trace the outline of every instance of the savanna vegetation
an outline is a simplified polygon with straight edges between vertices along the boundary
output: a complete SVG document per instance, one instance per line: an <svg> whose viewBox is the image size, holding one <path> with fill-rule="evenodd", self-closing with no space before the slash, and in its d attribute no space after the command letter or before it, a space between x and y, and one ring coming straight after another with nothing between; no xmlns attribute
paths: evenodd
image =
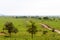
<svg viewBox="0 0 60 40"><path fill-rule="evenodd" d="M47 17L41 17L37 16L33 17L35 16L29 17L31 16L27 17L29 16L22 16L24 17L20 16L21 17L18 16L14 17L16 16L8 17L10 16L6 17L2 16L1 18L0 16L0 40L60 40L60 34L54 31L56 29L60 30L60 17L49 17L45 16ZM53 27L53 30L52 31L42 27L41 24L41 23L49 25L52 29Z"/></svg>

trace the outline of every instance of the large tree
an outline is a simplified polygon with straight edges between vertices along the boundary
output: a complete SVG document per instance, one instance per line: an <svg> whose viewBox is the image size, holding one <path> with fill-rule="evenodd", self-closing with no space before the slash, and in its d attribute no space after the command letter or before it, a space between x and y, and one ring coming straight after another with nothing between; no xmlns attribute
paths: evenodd
<svg viewBox="0 0 60 40"><path fill-rule="evenodd" d="M7 30L10 36L11 36L12 31L13 33L17 33L18 31L18 29L14 27L13 23L11 22L6 22L5 24L5 28L4 26L3 30Z"/></svg>
<svg viewBox="0 0 60 40"><path fill-rule="evenodd" d="M36 34L37 30L37 29L34 22L30 21L31 23L31 27L29 27L27 31L30 33L32 38L33 38L34 34Z"/></svg>

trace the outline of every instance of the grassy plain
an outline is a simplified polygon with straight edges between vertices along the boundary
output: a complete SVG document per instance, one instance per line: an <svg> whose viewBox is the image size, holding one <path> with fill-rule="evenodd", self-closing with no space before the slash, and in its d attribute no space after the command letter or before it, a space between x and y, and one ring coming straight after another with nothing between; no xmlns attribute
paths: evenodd
<svg viewBox="0 0 60 40"><path fill-rule="evenodd" d="M32 18L16 18L18 19L11 17L0 17L0 32L1 32L3 27L4 27L5 22L9 21L13 22L14 26L20 31L16 34L12 33L12 36L7 38L3 36L0 36L0 40L56 40L60 40L60 34L59 34L55 32L53 32L47 29L43 28L40 24L40 23L44 23L47 24L53 28L60 30L60 20L59 19L55 20L50 21L52 20L45 20L41 19L43 20ZM38 31L34 36L33 39L31 38L31 34L26 31L26 30L29 28L25 26L28 24L30 25L29 20L33 20L34 21ZM47 34L43 34L43 31L48 31L48 33Z"/></svg>

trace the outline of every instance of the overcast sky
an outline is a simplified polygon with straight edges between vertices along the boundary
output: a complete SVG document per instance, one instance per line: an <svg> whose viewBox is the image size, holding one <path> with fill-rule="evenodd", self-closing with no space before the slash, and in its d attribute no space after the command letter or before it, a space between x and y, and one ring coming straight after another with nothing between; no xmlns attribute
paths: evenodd
<svg viewBox="0 0 60 40"><path fill-rule="evenodd" d="M36 16L45 15L60 15L60 0L0 0L0 14L9 15L28 15L26 16L31 15L35 16L38 15Z"/></svg>

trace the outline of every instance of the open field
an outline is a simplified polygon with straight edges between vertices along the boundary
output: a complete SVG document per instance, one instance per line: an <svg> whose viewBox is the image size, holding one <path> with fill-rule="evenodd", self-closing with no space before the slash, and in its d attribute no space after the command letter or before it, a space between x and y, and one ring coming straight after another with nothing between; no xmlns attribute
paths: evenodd
<svg viewBox="0 0 60 40"><path fill-rule="evenodd" d="M10 37L4 37L4 35L2 35L0 36L0 40L56 40L60 40L60 34L59 34L55 32L53 32L49 30L42 27L40 23L43 23L48 25L53 28L60 30L60 19L52 20L53 21L49 20L40 19L42 20L34 18L20 18L8 17L0 17L0 32L1 32L3 27L4 27L5 22L9 21L12 22L13 22L14 26L20 31L16 34L12 33L12 36ZM33 39L31 38L31 34L28 32L27 31L28 27L26 27L27 24L30 25L29 20L33 20L31 21L35 22L35 26L37 27L38 32L34 35ZM43 34L43 31L47 31L47 33L45 34Z"/></svg>

